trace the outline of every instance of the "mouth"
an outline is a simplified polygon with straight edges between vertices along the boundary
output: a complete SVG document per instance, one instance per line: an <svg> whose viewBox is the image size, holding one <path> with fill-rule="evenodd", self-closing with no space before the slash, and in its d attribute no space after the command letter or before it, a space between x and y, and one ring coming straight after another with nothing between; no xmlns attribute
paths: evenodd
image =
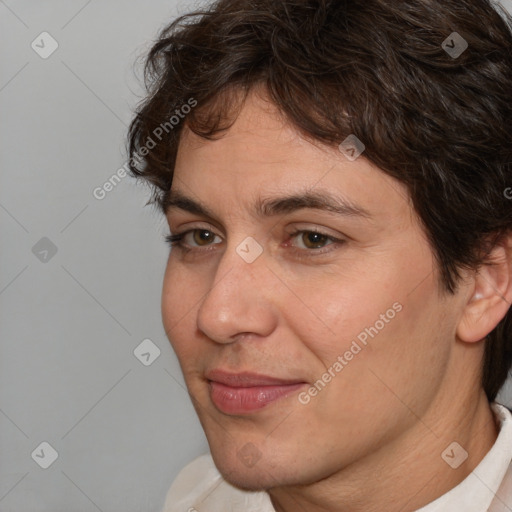
<svg viewBox="0 0 512 512"><path fill-rule="evenodd" d="M226 414L247 414L261 409L291 394L307 384L305 381L284 379L247 372L234 374L220 370L214 370L207 373L206 377L209 385L210 397L217 409Z"/></svg>

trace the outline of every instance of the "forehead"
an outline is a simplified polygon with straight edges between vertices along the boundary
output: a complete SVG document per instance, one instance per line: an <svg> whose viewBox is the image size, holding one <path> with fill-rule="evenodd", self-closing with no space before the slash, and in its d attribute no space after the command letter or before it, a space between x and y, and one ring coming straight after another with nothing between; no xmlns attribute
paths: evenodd
<svg viewBox="0 0 512 512"><path fill-rule="evenodd" d="M371 163L362 155L354 161L349 160L339 149L337 145L330 146L304 138L283 116L276 107L259 89L250 93L233 125L217 139L210 140L197 136L185 125L179 145L174 174L173 189L167 198L175 192L182 196L195 197L199 202L220 208L229 205L234 208L244 202L250 201L254 210L260 210L263 198L276 198L285 194L289 196L302 196L306 193L330 193L346 203L357 204L363 210L378 217L409 214L411 207L406 187Z"/></svg>

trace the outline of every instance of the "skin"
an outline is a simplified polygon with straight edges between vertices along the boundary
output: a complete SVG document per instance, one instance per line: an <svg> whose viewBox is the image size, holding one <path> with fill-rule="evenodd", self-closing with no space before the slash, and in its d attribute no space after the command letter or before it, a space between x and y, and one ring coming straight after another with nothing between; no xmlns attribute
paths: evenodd
<svg viewBox="0 0 512 512"><path fill-rule="evenodd" d="M206 141L184 128L176 163L173 189L207 207L214 214L212 218L171 207L166 215L172 234L196 229L170 252L163 285L162 310L164 326L181 365L186 384L209 443L214 462L226 480L246 490L267 490L278 512L413 511L435 499L462 481L489 451L497 436L497 428L480 382L483 339L504 316L512 299L510 239L495 247L496 266L465 273L456 295L445 294L440 287L433 254L404 186L361 157L351 162L336 148L306 141L280 115L261 90L253 89L235 123L220 140ZM299 379L313 385L349 348L360 332L373 325L397 301L403 308L304 406L296 392L251 414L231 415L219 411L211 401L205 371L218 367L233 372L251 371L284 379ZM367 209L371 219L338 215L324 210L304 209L262 218L253 212L257 199L303 193L326 190ZM248 235L254 238L264 251L253 263L246 263L235 250ZM468 452L468 459L454 470L440 456L454 440ZM249 468L236 453L250 442L259 459ZM307 234L290 237L295 230L316 230L345 242L322 238L316 247Z"/></svg>

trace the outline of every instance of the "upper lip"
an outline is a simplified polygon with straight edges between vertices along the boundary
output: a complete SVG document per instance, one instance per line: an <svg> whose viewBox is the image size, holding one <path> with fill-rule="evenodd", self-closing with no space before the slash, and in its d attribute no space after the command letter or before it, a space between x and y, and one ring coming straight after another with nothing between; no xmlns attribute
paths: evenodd
<svg viewBox="0 0 512 512"><path fill-rule="evenodd" d="M304 381L299 379L286 379L278 378L266 375L249 372L232 373L219 369L215 369L207 372L205 375L208 380L216 382L233 387L244 387L291 385L293 384L304 383Z"/></svg>

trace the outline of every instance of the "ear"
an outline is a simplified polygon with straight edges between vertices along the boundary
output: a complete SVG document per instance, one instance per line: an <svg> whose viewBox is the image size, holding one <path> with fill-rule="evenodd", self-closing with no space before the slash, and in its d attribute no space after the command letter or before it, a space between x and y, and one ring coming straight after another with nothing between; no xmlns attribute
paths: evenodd
<svg viewBox="0 0 512 512"><path fill-rule="evenodd" d="M475 273L473 278L474 282L472 289L457 328L457 336L464 342L477 342L485 338L498 324L505 316L512 302L512 233L508 233L500 238L491 251L485 263L481 265Z"/></svg>

